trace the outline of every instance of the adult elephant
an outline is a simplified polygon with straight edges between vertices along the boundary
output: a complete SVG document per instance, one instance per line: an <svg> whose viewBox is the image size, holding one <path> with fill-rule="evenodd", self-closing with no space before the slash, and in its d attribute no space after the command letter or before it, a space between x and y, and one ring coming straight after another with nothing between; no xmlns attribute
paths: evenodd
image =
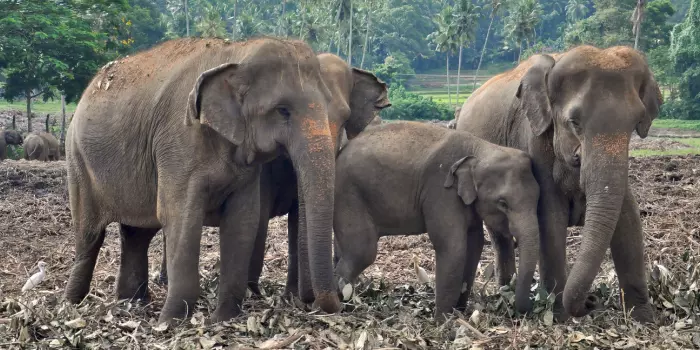
<svg viewBox="0 0 700 350"><path fill-rule="evenodd" d="M246 288L247 275L260 215L260 165L284 153L288 154L298 178L301 196L309 203L304 207L309 233L308 246L313 287L317 304L326 312L337 312L341 308L332 274L332 231L334 168L334 141L328 122L328 113L334 98L322 80L319 62L311 47L300 41L265 38L235 43L226 40L185 38L166 42L151 49L107 65L96 75L83 94L68 132L66 151L70 205L76 236L76 257L65 293L67 300L78 302L87 294L98 253L103 241L107 224L115 221L121 223L122 261L117 293L123 298L122 291L129 290L130 273L145 271L134 267L147 266L147 249L154 234L162 227L167 237L167 270L171 279L159 323L189 316L199 295L198 266L202 226L219 226L221 231L221 267L217 308L212 318L215 322L239 315Z"/></svg>
<svg viewBox="0 0 700 350"><path fill-rule="evenodd" d="M654 315L645 278L642 227L637 203L628 184L628 147L631 134L635 130L641 138L645 137L663 102L658 86L644 58L636 51L627 47L612 47L604 50L589 46L581 46L556 55L535 55L512 70L491 78L465 101L457 126L457 130L465 130L494 143L524 150L532 156L535 174L541 189L538 210L542 235L541 276L547 291L557 293L557 304L561 318L583 316L591 312L599 301L588 292L609 246L624 297L624 303L635 319L645 322L653 321ZM502 285L514 271L513 241L494 238L498 246L497 253ZM566 245L567 227L583 225L581 249L567 279L566 266Z"/></svg>
<svg viewBox="0 0 700 350"><path fill-rule="evenodd" d="M7 158L7 150L6 145L23 145L24 140L20 133L15 130L9 129L11 130L0 130L0 161L1 161Z"/></svg>
<svg viewBox="0 0 700 350"><path fill-rule="evenodd" d="M304 220L300 221L300 207L304 207L303 196L298 195L297 179L291 159L287 157L280 157L262 166L260 182L261 198L261 213L255 248L249 268L248 285L253 293L260 295L258 282L262 271L269 219L279 216L288 215L288 269L285 295L299 296L302 301L310 303L314 300L313 292L309 289L308 276L308 259L298 259L300 253L308 255L304 238L299 236L300 226L304 226ZM323 79L332 94L332 101L329 106L328 121L334 141L334 150L336 154L341 145L358 135L370 124L380 123L381 119L377 115L381 109L391 106L388 97L387 85L370 72L349 66L346 62L336 55L328 53L318 54ZM160 281L165 284L169 283L164 259L161 265ZM298 271L304 272L300 281Z"/></svg>

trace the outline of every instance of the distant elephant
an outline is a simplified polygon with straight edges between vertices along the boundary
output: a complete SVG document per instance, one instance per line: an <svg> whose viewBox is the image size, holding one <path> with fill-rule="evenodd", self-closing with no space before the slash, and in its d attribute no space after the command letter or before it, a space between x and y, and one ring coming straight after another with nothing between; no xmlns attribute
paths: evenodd
<svg viewBox="0 0 700 350"><path fill-rule="evenodd" d="M458 123L460 113L461 111L461 107L456 107L455 110L454 115L454 119L449 121L448 126L446 126L450 129L456 129L457 121Z"/></svg>
<svg viewBox="0 0 700 350"><path fill-rule="evenodd" d="M542 233L541 279L547 290L557 295L555 310L561 320L571 316L580 317L589 314L598 304L597 297L588 293L609 246L627 310L631 310L635 319L644 322L654 322L654 307L650 304L645 272L643 235L638 205L628 184L628 151L631 134L635 130L640 137L645 137L663 102L662 95L650 69L640 53L629 47L614 47L603 49L587 46L582 46L554 55L534 55L512 70L491 78L465 101L457 127L492 142L526 151L533 158L535 174L541 189L538 211ZM568 278L566 271L566 248L567 226L583 226L581 249ZM503 262L501 275L508 276L514 268L514 253L511 241L496 239L497 252Z"/></svg>
<svg viewBox="0 0 700 350"><path fill-rule="evenodd" d="M48 161L49 146L45 138L35 133L31 133L26 136L24 140L24 145L23 149L24 155L24 159L31 160Z"/></svg>
<svg viewBox="0 0 700 350"><path fill-rule="evenodd" d="M7 150L6 145L23 145L24 140L20 133L15 130L9 129L11 130L0 130L0 161L1 161L7 158Z"/></svg>
<svg viewBox="0 0 700 350"><path fill-rule="evenodd" d="M213 321L227 320L239 314L245 293L248 270L261 215L260 186L261 165L284 153L288 155L298 177L301 196L307 203L301 215L309 229L307 242L316 303L324 312L335 313L341 308L332 274L332 229L334 165L336 136L332 134L328 120L334 101L332 93L324 83L318 58L309 45L301 41L264 38L240 42L217 39L184 38L167 41L152 48L104 66L92 80L80 100L67 134L66 153L70 206L76 234L76 257L65 292L67 300L77 303L88 293L96 260L104 238L106 225L115 221L121 224L121 264L117 287L118 298L134 298L138 295L123 295L122 291L147 290L127 285L133 281L147 280L147 250L151 239L161 227L167 237L167 271L171 278L159 322L168 322L191 315L199 295L199 257L202 226L220 226L220 271L217 309L212 316Z"/></svg>
<svg viewBox="0 0 700 350"><path fill-rule="evenodd" d="M289 265L285 295L290 294L301 297L304 302L312 302L314 298L308 282L301 296L299 294L299 285L298 270L309 271L308 267L303 267L298 264L309 264L303 259L298 259L299 252L304 250L305 243L299 242L298 238L299 226L299 200L296 177L293 165L289 158L280 157L262 166L261 176L261 214L255 247L250 266L248 285L255 294L260 294L258 283L263 267L264 255L269 219L288 214ZM328 117L331 133L336 141L335 146L336 154L343 139L347 140L346 134L355 137L369 124L381 123L381 118L376 116L381 109L392 106L387 97L388 92L386 84L371 73L367 71L351 67L342 59L336 55L325 53L318 55L322 76L333 97L333 101L329 106ZM165 284L169 283L164 260L161 264L160 282Z"/></svg>
<svg viewBox="0 0 700 350"><path fill-rule="evenodd" d="M346 146L340 153L336 161L334 229L339 258L334 272L345 282L354 282L361 272L376 260L378 237L391 235L420 234L427 232L436 251L436 300L435 319L451 313L454 307L463 308L472 286L484 243L483 221L491 230L511 240L514 235L519 241L520 258L516 289L516 309L524 313L531 309L530 287L539 256L539 229L536 209L539 195L539 187L532 172L530 157L522 151L493 144L466 133L418 122L396 122L368 129Z"/></svg>
<svg viewBox="0 0 700 350"><path fill-rule="evenodd" d="M41 132L37 134L45 140L48 147L47 150L47 156L48 160L56 161L60 160L60 145L58 140L53 134L46 132Z"/></svg>

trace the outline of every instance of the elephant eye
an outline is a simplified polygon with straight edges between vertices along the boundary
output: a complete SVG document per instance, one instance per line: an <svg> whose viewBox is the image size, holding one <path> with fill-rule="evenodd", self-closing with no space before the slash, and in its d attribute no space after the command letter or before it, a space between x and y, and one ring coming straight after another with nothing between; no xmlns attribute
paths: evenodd
<svg viewBox="0 0 700 350"><path fill-rule="evenodd" d="M574 118L572 118L568 120L568 122L570 125L574 130L574 131L579 132L581 128L578 120Z"/></svg>
<svg viewBox="0 0 700 350"><path fill-rule="evenodd" d="M275 109L277 109L278 113L284 117L285 119L289 119L291 115L287 107L279 106Z"/></svg>
<svg viewBox="0 0 700 350"><path fill-rule="evenodd" d="M508 210L508 206L505 200L503 199L499 199L497 203L498 208L503 211L507 211Z"/></svg>

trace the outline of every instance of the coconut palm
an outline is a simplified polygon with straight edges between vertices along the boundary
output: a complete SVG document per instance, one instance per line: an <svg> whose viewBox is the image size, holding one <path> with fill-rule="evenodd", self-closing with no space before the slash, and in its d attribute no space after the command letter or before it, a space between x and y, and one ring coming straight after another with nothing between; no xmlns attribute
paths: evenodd
<svg viewBox="0 0 700 350"><path fill-rule="evenodd" d="M587 15L589 10L587 6L589 1L585 0L569 0L565 8L566 14L567 19L570 24L577 22L582 19Z"/></svg>
<svg viewBox="0 0 700 350"><path fill-rule="evenodd" d="M490 33L494 19L499 13L502 8L502 0L491 0L491 9L490 22L487 31L486 36L481 52L480 57L477 68L475 74L473 78L473 84L472 91L476 90L476 79L478 75L483 59L484 54L487 46Z"/></svg>
<svg viewBox="0 0 700 350"><path fill-rule="evenodd" d="M475 39L476 30L478 27L478 14L480 11L480 7L472 3L468 0L460 0L453 11L456 40L459 47L458 70L456 93L456 102L459 106L459 93L460 87L462 54L464 46L469 46Z"/></svg>
<svg viewBox="0 0 700 350"><path fill-rule="evenodd" d="M453 9L451 6L447 6L436 16L435 21L438 27L438 30L428 35L427 39L433 42L436 46L436 51L446 53L446 73L448 98L448 102L451 106L452 104L450 88L449 67L449 56L455 52L457 48L457 42L456 27L453 21L454 17Z"/></svg>

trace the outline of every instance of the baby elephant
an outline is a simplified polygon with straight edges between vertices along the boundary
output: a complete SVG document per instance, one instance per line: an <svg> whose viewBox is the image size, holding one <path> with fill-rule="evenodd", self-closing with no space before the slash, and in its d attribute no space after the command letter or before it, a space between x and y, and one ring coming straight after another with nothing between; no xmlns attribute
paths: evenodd
<svg viewBox="0 0 700 350"><path fill-rule="evenodd" d="M1 161L7 158L7 152L6 145L22 145L24 140L20 133L15 130L0 130L0 161Z"/></svg>
<svg viewBox="0 0 700 350"><path fill-rule="evenodd" d="M59 144L58 140L51 134L46 132L42 132L38 133L32 133L27 136L24 141L24 158L28 160L40 160L42 161L59 160L60 157Z"/></svg>
<svg viewBox="0 0 700 350"><path fill-rule="evenodd" d="M467 133L416 122L395 122L368 129L346 145L337 158L336 173L334 227L338 259L335 272L342 282L354 282L361 272L376 260L378 237L389 235L419 234L427 232L436 252L436 321L441 322L456 308L464 308L473 283L484 242L482 219L492 231L517 237L520 254L516 291L516 308L523 313L531 309L529 289L539 257L539 230L536 212L539 194L539 186L532 172L530 157L522 151L493 144Z"/></svg>

